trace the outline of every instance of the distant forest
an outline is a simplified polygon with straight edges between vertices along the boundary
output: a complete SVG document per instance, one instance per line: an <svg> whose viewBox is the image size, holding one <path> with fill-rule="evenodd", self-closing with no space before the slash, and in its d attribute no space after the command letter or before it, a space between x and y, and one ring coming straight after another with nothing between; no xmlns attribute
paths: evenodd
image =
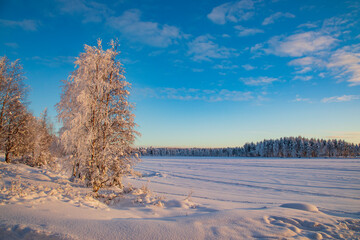
<svg viewBox="0 0 360 240"><path fill-rule="evenodd" d="M328 157L333 158L352 157L350 158L360 157L360 145L358 144L348 143L343 140L338 140L334 139L330 140L316 139L309 139L301 137L286 137L274 140L265 140L255 143L247 143L242 147L212 148L156 148L152 147L144 148L142 147L138 149L142 156L191 156L226 157L270 157L293 158L315 158Z"/></svg>

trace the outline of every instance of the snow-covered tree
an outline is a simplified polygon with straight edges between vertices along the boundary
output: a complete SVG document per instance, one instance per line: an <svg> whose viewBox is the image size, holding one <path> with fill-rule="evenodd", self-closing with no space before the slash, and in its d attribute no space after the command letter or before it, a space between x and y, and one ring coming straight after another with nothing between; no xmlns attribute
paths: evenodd
<svg viewBox="0 0 360 240"><path fill-rule="evenodd" d="M46 108L42 113L39 119L35 119L33 130L33 146L31 160L31 165L36 166L40 166L49 164L53 161L53 157L50 149L54 140L53 130L52 129L52 124L49 122L47 110Z"/></svg>
<svg viewBox="0 0 360 240"><path fill-rule="evenodd" d="M16 143L14 148L13 155L24 160L25 164L32 156L34 145L34 138L36 131L37 122L36 117L35 117L29 112L27 112L24 108L24 111L21 117L22 119L22 123L19 127L19 132L14 139L15 144Z"/></svg>
<svg viewBox="0 0 360 240"><path fill-rule="evenodd" d="M132 166L137 162L132 145L138 134L135 130L134 115L132 111L133 107L128 101L130 83L125 80L123 67L116 58L119 53L117 49L118 44L114 40L110 42L111 47L105 51L102 47L100 39L95 47L85 45L85 52L80 54L75 63L77 68L64 83L61 99L57 106L59 119L63 122L62 133L60 137L66 153L70 155L73 162L73 176L85 179L88 185L92 186L95 192L105 185L115 185L122 187L121 179L124 175L132 172Z"/></svg>
<svg viewBox="0 0 360 240"><path fill-rule="evenodd" d="M26 89L23 83L24 78L23 76L22 67L19 62L19 60L12 62L5 56L0 58L0 147L5 153L5 162L11 162L11 155L18 155L19 145L22 137L26 132L25 124L28 119L28 113L25 104L25 99Z"/></svg>

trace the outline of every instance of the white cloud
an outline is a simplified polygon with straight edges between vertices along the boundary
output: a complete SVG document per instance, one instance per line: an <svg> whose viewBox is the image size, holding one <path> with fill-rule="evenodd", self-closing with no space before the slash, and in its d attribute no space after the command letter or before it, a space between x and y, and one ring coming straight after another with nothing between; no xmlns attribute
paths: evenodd
<svg viewBox="0 0 360 240"><path fill-rule="evenodd" d="M340 34L344 33L344 31L348 30L348 28L354 25L356 21L350 20L350 18L346 17L333 17L324 20L322 26L321 25L322 31L332 33L336 35L340 35Z"/></svg>
<svg viewBox="0 0 360 240"><path fill-rule="evenodd" d="M213 97L209 99L212 101L246 101L252 99L252 94L253 93L249 92L233 91L225 89L223 89L218 92L217 96L213 96Z"/></svg>
<svg viewBox="0 0 360 240"><path fill-rule="evenodd" d="M279 80L278 78L266 77L258 77L256 78L250 77L248 78L240 78L240 80L244 82L244 84L252 86L261 86L271 84L276 81L280 81Z"/></svg>
<svg viewBox="0 0 360 240"><path fill-rule="evenodd" d="M295 76L293 79L295 80L308 81L312 79L314 77L310 76Z"/></svg>
<svg viewBox="0 0 360 240"><path fill-rule="evenodd" d="M274 67L274 65L270 65L269 64L262 66L263 71L264 70L267 70Z"/></svg>
<svg viewBox="0 0 360 240"><path fill-rule="evenodd" d="M241 1L225 3L214 8L212 10L207 16L211 21L217 24L224 24L227 22L234 22L234 23L250 19L253 15L254 14L252 10L254 9L254 2L251 0L241 0Z"/></svg>
<svg viewBox="0 0 360 240"><path fill-rule="evenodd" d="M263 25L267 25L272 24L276 21L275 20L282 18L295 18L295 15L292 14L287 12L286 13L278 12L276 13L275 13L264 19L263 23L261 24Z"/></svg>
<svg viewBox="0 0 360 240"><path fill-rule="evenodd" d="M244 64L246 65L242 65L243 68L248 71L255 69L256 67L253 66L249 64Z"/></svg>
<svg viewBox="0 0 360 240"><path fill-rule="evenodd" d="M358 45L347 46L340 49L333 53L328 64L327 63L327 67L339 71L339 73L338 77L342 77L343 75L347 75L347 81L351 83L350 84L349 86L353 86L360 85L360 44L356 44Z"/></svg>
<svg viewBox="0 0 360 240"><path fill-rule="evenodd" d="M345 95L341 96L336 96L325 98L324 97L321 101L324 103L339 102L346 102L354 100L356 100L360 99L360 95Z"/></svg>
<svg viewBox="0 0 360 240"><path fill-rule="evenodd" d="M79 0L59 0L57 1L61 4L60 9L61 13L74 14L79 14L83 16L83 21L84 23L91 22L100 22L104 19L109 15L113 13L114 12L110 9L104 4L93 1Z"/></svg>
<svg viewBox="0 0 360 240"><path fill-rule="evenodd" d="M288 63L288 65L293 66L306 66L311 65L318 64L320 60L310 56L307 57L299 58L293 60Z"/></svg>
<svg viewBox="0 0 360 240"><path fill-rule="evenodd" d="M0 25L2 25L8 27L18 27L24 29L22 30L31 31L37 31L40 25L40 23L39 21L26 19L21 21L16 21L10 20L0 19Z"/></svg>
<svg viewBox="0 0 360 240"><path fill-rule="evenodd" d="M249 36L254 35L260 33L264 33L264 31L260 29L254 28L246 28L242 26L238 25L240 26L235 26L234 28L238 30L239 30L238 35L240 37Z"/></svg>
<svg viewBox="0 0 360 240"><path fill-rule="evenodd" d="M264 47L264 44L263 43L259 43L250 48L250 52L254 53L255 52L259 51L260 50Z"/></svg>
<svg viewBox="0 0 360 240"><path fill-rule="evenodd" d="M301 95L296 95L296 98L292 101L295 102L304 102L311 103L311 100L308 98L303 98L299 96Z"/></svg>
<svg viewBox="0 0 360 240"><path fill-rule="evenodd" d="M217 64L219 65L215 65L214 68L217 69L226 70L230 70L239 68L239 67L238 65L224 64Z"/></svg>
<svg viewBox="0 0 360 240"><path fill-rule="evenodd" d="M152 98L169 99L189 101L195 101L193 100L200 101L214 102L227 101L247 101L254 98L253 97L251 92L232 91L225 89L216 89L212 90L206 89L182 88L159 88L153 89L147 88L140 91L142 94Z"/></svg>
<svg viewBox="0 0 360 240"><path fill-rule="evenodd" d="M227 47L220 46L212 41L213 37L209 35L204 35L198 37L192 41L188 43L189 51L188 49L188 54L191 55L193 60L196 61L211 61L211 59L225 59L233 56L236 55L236 50L231 48L225 48Z"/></svg>
<svg viewBox="0 0 360 240"><path fill-rule="evenodd" d="M326 63L322 60L318 58L310 56L306 56L308 57L298 58L293 60L288 63L289 66L294 66L299 70L295 72L298 74L301 74L309 72L314 68L322 67L326 65Z"/></svg>
<svg viewBox="0 0 360 240"><path fill-rule="evenodd" d="M314 70L318 71L327 68L331 70L329 75L335 75L339 82L344 81L349 82L349 86L356 86L360 85L360 44L346 46L336 50L332 49L340 42L337 38L341 34L345 34L347 28L354 23L344 18L338 18L334 17L323 21L322 28L318 31L311 31L293 34L289 36L276 36L264 43L257 44L251 48L251 52L255 53L255 57L262 54L271 54L284 57L299 57L288 62L288 66L294 66L297 74L303 74ZM298 76L293 79L310 80L309 76ZM307 27L315 27L315 25L307 24ZM323 77L325 75L321 74L319 76Z"/></svg>
<svg viewBox="0 0 360 240"><path fill-rule="evenodd" d="M177 40L183 37L182 33L180 31L177 27L166 25L161 25L155 22L145 22L140 19L141 13L138 9L133 9L125 12L121 16L117 17L110 17L108 20L109 25L118 30L128 38L135 41L141 42L147 44L151 46L160 47L166 47L177 42Z"/></svg>
<svg viewBox="0 0 360 240"><path fill-rule="evenodd" d="M313 68L306 66L308 67L303 67L303 68L297 71L296 70L296 74L302 74L310 72L312 69Z"/></svg>
<svg viewBox="0 0 360 240"><path fill-rule="evenodd" d="M278 36L271 38L268 42L269 48L264 50L266 53L281 56L301 57L307 54L317 52L323 50L328 49L334 45L336 41L336 39L329 35L324 34L319 32L308 31L310 32L299 33L291 35L287 37Z"/></svg>

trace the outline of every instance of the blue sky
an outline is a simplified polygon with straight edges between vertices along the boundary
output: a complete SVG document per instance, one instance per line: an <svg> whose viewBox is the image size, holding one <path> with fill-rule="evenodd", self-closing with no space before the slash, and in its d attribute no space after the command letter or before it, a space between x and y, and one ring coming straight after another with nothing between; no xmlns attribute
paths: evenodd
<svg viewBox="0 0 360 240"><path fill-rule="evenodd" d="M132 85L131 100L136 106L136 121L142 134L136 141L137 146L186 146L209 147L240 146L247 142L286 136L300 136L322 138L341 138L353 143L360 143L360 1L318 0L309 1L273 0L210 1L206 0L190 1L120 0L114 1L54 0L35 1L17 0L0 0L0 55L7 55L11 60L20 59L25 71L26 82L31 88L29 96L30 108L37 116L47 106L54 122L56 118L55 104L60 100L62 78L66 79L74 68L74 59L84 50L84 44L95 45L98 38L102 39L104 45L114 38L118 38L120 43L120 59L126 70L126 78Z"/></svg>

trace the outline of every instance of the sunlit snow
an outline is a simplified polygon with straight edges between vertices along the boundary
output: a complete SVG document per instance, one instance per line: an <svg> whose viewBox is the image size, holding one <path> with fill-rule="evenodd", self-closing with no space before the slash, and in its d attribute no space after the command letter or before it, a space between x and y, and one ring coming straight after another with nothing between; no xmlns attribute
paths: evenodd
<svg viewBox="0 0 360 240"><path fill-rule="evenodd" d="M292 239L360 239L360 165L358 159L304 159L238 158L151 157L145 157L135 170L142 172L143 178L125 178L125 186L131 183L133 191L114 198L110 201L100 201L90 196L91 189L85 188L80 184L68 181L67 175L44 169L33 168L20 164L0 164L1 177L0 233L1 239L47 238L56 239L245 239L283 238Z"/></svg>

